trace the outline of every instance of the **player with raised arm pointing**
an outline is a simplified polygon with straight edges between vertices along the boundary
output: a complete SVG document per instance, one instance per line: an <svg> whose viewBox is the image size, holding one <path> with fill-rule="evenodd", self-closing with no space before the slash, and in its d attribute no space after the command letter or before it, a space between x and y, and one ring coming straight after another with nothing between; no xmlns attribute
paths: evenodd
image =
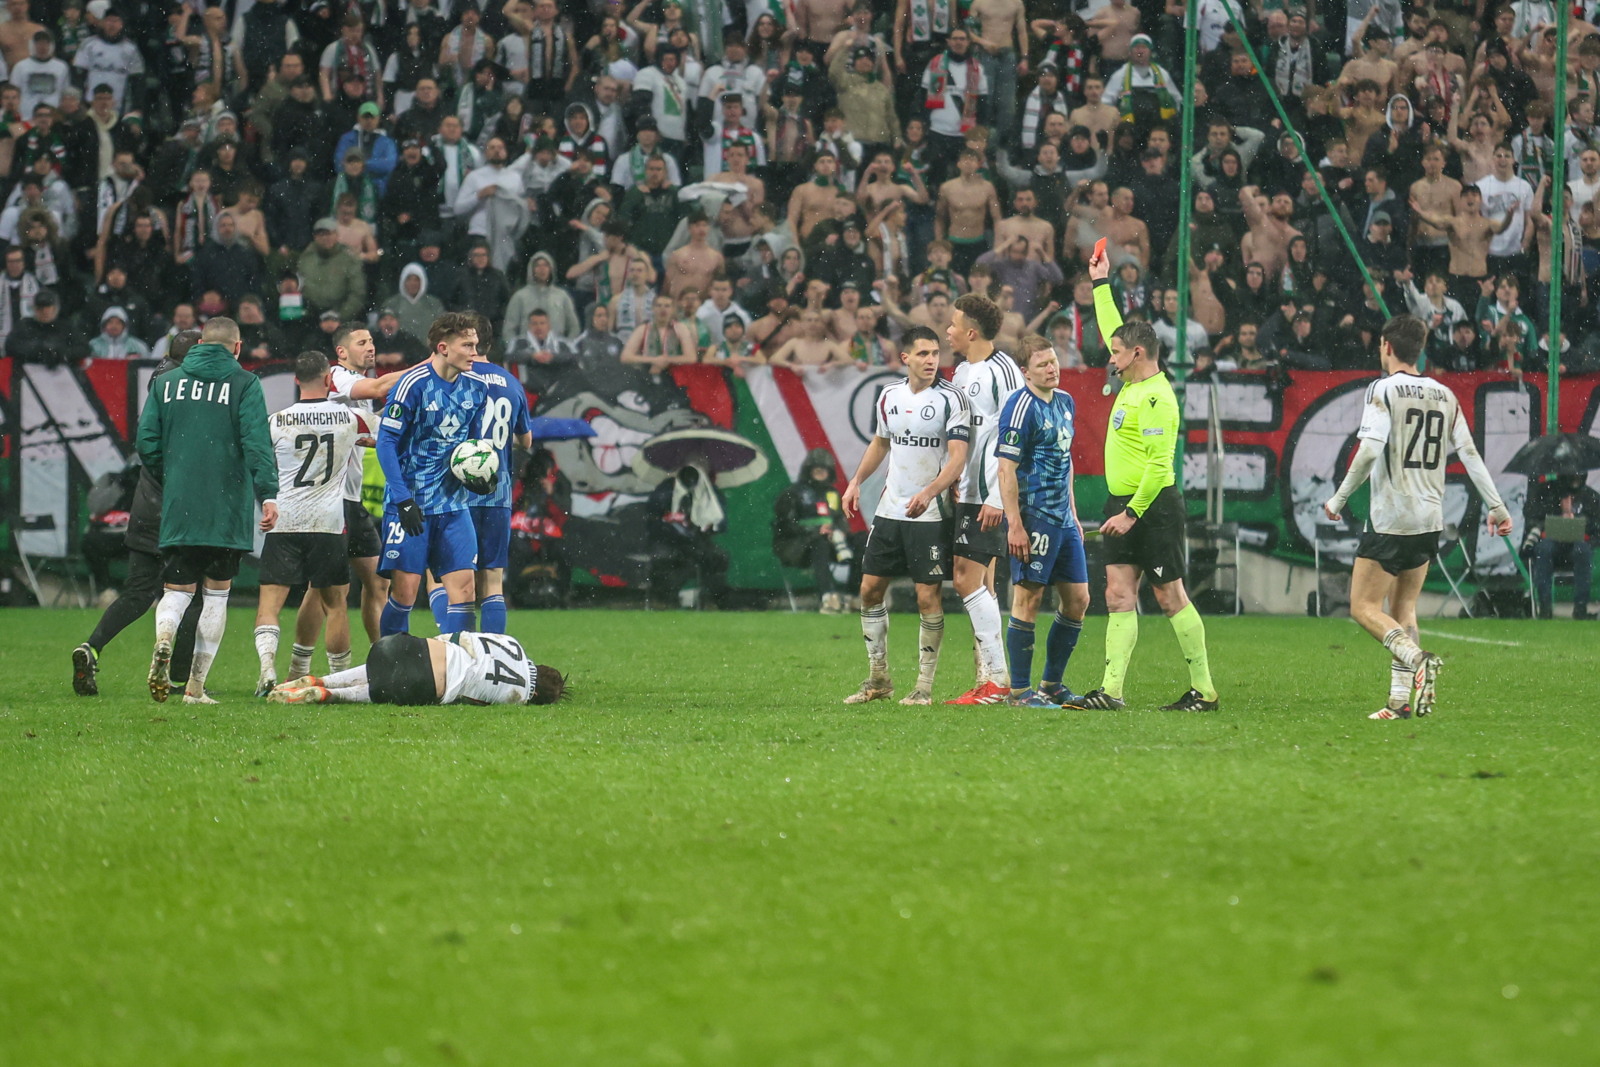
<svg viewBox="0 0 1600 1067"><path fill-rule="evenodd" d="M1380 334L1379 357L1384 376L1367 389L1358 436L1361 444L1339 489L1322 507L1330 519L1338 522L1350 495L1371 476L1370 520L1358 546L1351 579L1351 617L1391 652L1390 693L1386 706L1368 716L1373 720L1395 720L1430 714L1434 707L1436 681L1442 660L1419 647L1415 604L1443 530L1442 503L1448 452L1454 449L1487 507L1489 533L1503 537L1512 530L1512 520L1475 445L1454 392L1416 369L1427 339L1428 327L1418 318L1404 314L1390 319Z"/></svg>
<svg viewBox="0 0 1600 1067"><path fill-rule="evenodd" d="M939 338L929 327L911 327L899 342L908 377L886 387L877 399L875 433L842 497L846 515L860 514L861 485L887 459L890 465L862 560L861 621L869 662L869 678L843 702L854 704L889 698L893 693L887 663L888 616L885 600L892 577L909 576L915 584L920 616L920 664L917 685L901 704L930 704L943 632L941 583L949 578L953 515L943 496L965 469L970 431L968 410L963 394L939 378Z"/></svg>
<svg viewBox="0 0 1600 1067"><path fill-rule="evenodd" d="M450 457L456 446L472 438L479 426L488 394L485 382L471 370L477 354L477 316L470 313L448 313L436 319L429 330L430 359L405 372L393 390L380 422L376 451L386 477L382 568L390 580L390 593L379 624L384 636L406 632L424 572L434 572L446 589L449 604L443 631L471 630L478 539L468 508L480 498L450 473Z"/></svg>
<svg viewBox="0 0 1600 1067"><path fill-rule="evenodd" d="M1123 709L1123 682L1138 637L1137 600L1141 574L1150 580L1158 603L1171 623L1188 664L1191 686L1179 699L1161 710L1211 711L1220 706L1210 675L1203 622L1184 589L1186 509L1176 479L1173 462L1181 420L1175 393L1159 364L1159 342L1151 324L1136 321L1124 324L1109 282L1110 265L1102 242L1095 247L1088 270L1093 283L1097 323L1102 336L1110 339L1110 362L1124 384L1117 395L1106 437L1104 455L1108 495L1101 532L1104 542L1107 605L1106 664L1102 685L1068 707Z"/></svg>

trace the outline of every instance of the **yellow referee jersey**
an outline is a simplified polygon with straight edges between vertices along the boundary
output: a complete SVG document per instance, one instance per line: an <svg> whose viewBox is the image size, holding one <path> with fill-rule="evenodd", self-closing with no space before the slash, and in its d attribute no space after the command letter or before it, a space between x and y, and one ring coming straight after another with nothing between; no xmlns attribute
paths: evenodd
<svg viewBox="0 0 1600 1067"><path fill-rule="evenodd" d="M1141 517L1160 490L1175 483L1174 458L1181 418L1173 387L1164 373L1158 372L1140 382L1124 384L1116 398L1105 440L1104 460L1108 492L1115 496L1132 496L1128 508ZM1109 283L1097 282L1094 288L1096 314L1102 337L1108 339L1123 322Z"/></svg>

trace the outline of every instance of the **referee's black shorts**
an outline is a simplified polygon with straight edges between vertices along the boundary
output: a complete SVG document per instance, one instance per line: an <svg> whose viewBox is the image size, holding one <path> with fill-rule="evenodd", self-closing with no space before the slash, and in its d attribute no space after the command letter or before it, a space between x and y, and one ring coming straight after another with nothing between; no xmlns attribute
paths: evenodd
<svg viewBox="0 0 1600 1067"><path fill-rule="evenodd" d="M1184 578L1186 508L1175 484L1159 491L1144 514L1127 534L1117 537L1102 536L1102 560L1107 565L1129 565L1139 568L1154 586ZM1107 519L1123 512L1131 499L1131 495L1114 495L1107 498L1104 514Z"/></svg>

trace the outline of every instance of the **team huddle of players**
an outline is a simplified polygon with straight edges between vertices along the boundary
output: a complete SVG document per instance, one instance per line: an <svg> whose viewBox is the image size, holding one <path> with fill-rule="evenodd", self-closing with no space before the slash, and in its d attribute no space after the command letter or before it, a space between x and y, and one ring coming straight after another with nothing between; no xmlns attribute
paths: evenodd
<svg viewBox="0 0 1600 1067"><path fill-rule="evenodd" d="M843 496L847 512L859 512L862 483L888 461L888 471L863 558L861 622L869 664L868 678L844 702L858 704L891 698L886 597L891 578L908 577L915 583L920 618L918 679L901 704L930 704L943 633L941 582L952 578L973 625L977 656L976 685L948 703L1124 709L1123 685L1136 640L1139 581L1147 578L1186 659L1191 687L1163 710L1210 711L1220 706L1209 668L1203 621L1184 591L1186 510L1172 465L1181 424L1177 398L1159 363L1159 342L1149 323L1123 322L1108 284L1109 263L1098 249L1090 263L1097 318L1121 384L1105 436L1106 507L1101 525L1108 611L1105 667L1100 685L1080 696L1063 681L1089 602L1086 554L1072 486L1073 397L1059 389L1058 359L1046 338L1026 336L1015 358L994 348L1002 317L995 303L973 293L956 300L946 338L961 361L948 383L938 378L939 338L928 328L913 328L900 341L908 376L878 396L874 436ZM1358 436L1363 443L1341 488L1325 507L1335 519L1347 498L1371 474L1373 514L1352 575L1352 616L1391 653L1390 698L1373 719L1400 719L1432 711L1440 659L1417 646L1415 604L1441 532L1446 454L1455 450L1488 506L1490 530L1505 534L1511 524L1452 393L1415 369L1427 335L1422 321L1401 315L1385 327L1379 353L1385 377L1373 385ZM1046 637L1042 680L1032 684L1036 618L1047 588L1054 586L1059 605ZM1003 641L991 564L1009 558L1013 608Z"/></svg>

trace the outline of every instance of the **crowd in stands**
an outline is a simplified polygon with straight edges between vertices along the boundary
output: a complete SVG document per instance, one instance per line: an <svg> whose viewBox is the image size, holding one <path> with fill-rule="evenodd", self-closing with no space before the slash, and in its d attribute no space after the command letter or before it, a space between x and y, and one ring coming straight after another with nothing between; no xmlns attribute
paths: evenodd
<svg viewBox="0 0 1600 1067"><path fill-rule="evenodd" d="M1183 332L1193 369L1372 368L1376 334L1387 313L1409 309L1429 321L1435 371L1542 368L1551 285L1564 285L1563 360L1569 370L1597 366L1600 259L1600 32L1593 2L1573 9L1567 84L1555 85L1555 12L1550 2L1323 0L1303 8L1267 0L1195 0L1201 51L1194 83L1183 80L1184 3L1149 0L236 0L214 7L201 0L5 0L0 36L0 172L5 178L0 344L17 361L56 365L161 355L172 334L218 314L239 320L247 365L286 360L357 318L373 326L383 369L422 359L427 324L444 310L475 310L495 326L494 352L539 393L573 370L659 375L676 363L777 364L804 370L888 364L904 328L947 325L955 296L984 290L1006 311L999 347L1012 350L1025 332L1045 333L1066 368L1106 363L1084 266L1095 241L1108 238L1124 317L1146 316L1170 345ZM1555 224L1549 205L1554 136L1570 151L1569 212ZM1194 176L1189 263L1178 262L1179 168ZM1180 107L1195 107L1195 153L1180 159ZM1190 322L1176 323L1178 271L1190 272ZM1299 138L1280 119L1255 64L1261 63ZM1552 130L1556 92L1569 100L1567 128ZM1566 255L1551 262L1552 225L1563 227Z"/></svg>

